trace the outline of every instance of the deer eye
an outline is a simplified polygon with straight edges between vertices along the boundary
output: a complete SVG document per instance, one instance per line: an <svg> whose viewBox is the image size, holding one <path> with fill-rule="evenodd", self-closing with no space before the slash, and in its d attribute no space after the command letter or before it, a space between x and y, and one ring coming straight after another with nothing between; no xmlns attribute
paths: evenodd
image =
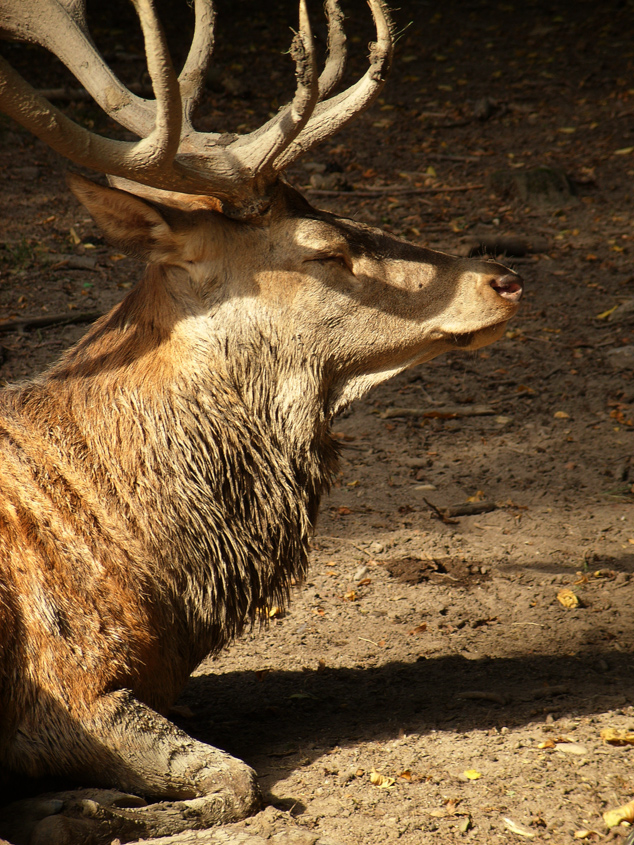
<svg viewBox="0 0 634 845"><path fill-rule="evenodd" d="M340 254L325 254L317 257L315 260L327 263L333 263L338 265L344 269L348 270L352 273L352 269L349 262L344 255Z"/></svg>

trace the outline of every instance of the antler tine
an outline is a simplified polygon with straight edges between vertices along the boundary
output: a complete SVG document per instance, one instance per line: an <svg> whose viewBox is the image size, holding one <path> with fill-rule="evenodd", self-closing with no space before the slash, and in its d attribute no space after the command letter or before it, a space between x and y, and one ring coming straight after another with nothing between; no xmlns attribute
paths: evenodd
<svg viewBox="0 0 634 845"><path fill-rule="evenodd" d="M391 64L394 44L392 33L392 23L386 3L382 0L368 0L375 24L377 40L370 45L370 66L362 78L347 90L319 104L304 129L294 141L286 147L274 163L275 170L279 173L297 158L324 138L332 135L359 113L366 109L377 97L383 86Z"/></svg>
<svg viewBox="0 0 634 845"><path fill-rule="evenodd" d="M299 29L293 39L290 50L296 69L296 90L292 101L288 104L273 118L261 127L248 135L241 137L232 146L239 157L242 165L247 167L255 176L264 175L281 151L287 148L299 134L307 123L318 101L319 93L314 46L305 0L300 0L299 9Z"/></svg>
<svg viewBox="0 0 634 845"><path fill-rule="evenodd" d="M326 63L319 79L319 101L327 97L341 79L344 70L346 58L346 36L343 26L344 17L339 4L338 0L326 0L324 6L328 23L328 50Z"/></svg>
<svg viewBox="0 0 634 845"><path fill-rule="evenodd" d="M184 66L179 76L179 81L183 106L183 118L185 131L191 130L191 119L193 111L198 102L204 86L205 76L211 57L214 45L214 39L215 11L211 0L195 0L195 28L191 46Z"/></svg>
<svg viewBox="0 0 634 845"><path fill-rule="evenodd" d="M160 170L166 164L171 166L178 150L181 137L182 115L182 105L179 82L174 70L166 40L161 24L155 12L153 0L132 0L140 21L144 38L148 71L151 79L156 101L156 120L154 130L145 139L148 149L152 149L153 166Z"/></svg>

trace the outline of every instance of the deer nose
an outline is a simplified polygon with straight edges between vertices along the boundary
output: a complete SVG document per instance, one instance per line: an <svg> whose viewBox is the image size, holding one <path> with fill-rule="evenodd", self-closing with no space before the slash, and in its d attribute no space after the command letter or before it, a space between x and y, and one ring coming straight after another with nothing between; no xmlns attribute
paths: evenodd
<svg viewBox="0 0 634 845"><path fill-rule="evenodd" d="M490 285L501 297L511 302L515 303L519 302L522 296L524 287L522 278L514 273L506 273L506 274L496 277L491 280Z"/></svg>

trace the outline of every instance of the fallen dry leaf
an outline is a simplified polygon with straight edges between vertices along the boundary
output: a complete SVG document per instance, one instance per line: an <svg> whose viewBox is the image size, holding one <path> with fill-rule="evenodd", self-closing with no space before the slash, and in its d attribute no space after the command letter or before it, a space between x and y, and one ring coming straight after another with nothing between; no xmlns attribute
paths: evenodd
<svg viewBox="0 0 634 845"><path fill-rule="evenodd" d="M554 413L554 418L557 419L569 419L570 415L567 413L563 411L558 411Z"/></svg>
<svg viewBox="0 0 634 845"><path fill-rule="evenodd" d="M427 629L427 623L422 623L417 626L409 631L408 633L411 637L411 635L416 635L425 632Z"/></svg>
<svg viewBox="0 0 634 845"><path fill-rule="evenodd" d="M592 830L580 829L582 830L575 831L574 835L574 839L587 839L591 837L596 837L601 838L601 834L596 831Z"/></svg>
<svg viewBox="0 0 634 845"><path fill-rule="evenodd" d="M390 788L394 786L395 782L395 778L386 776L378 772L373 768L370 773L370 780L373 785L379 788Z"/></svg>
<svg viewBox="0 0 634 845"><path fill-rule="evenodd" d="M613 728L607 728L600 731L600 737L605 743L617 746L621 746L634 745L634 733L624 731L620 731Z"/></svg>
<svg viewBox="0 0 634 845"><path fill-rule="evenodd" d="M472 780L476 780L482 777L481 773L474 769L468 769L463 772L463 774L467 779Z"/></svg>
<svg viewBox="0 0 634 845"><path fill-rule="evenodd" d="M602 815L605 823L608 828L616 827L624 821L628 822L630 824L634 822L634 801L632 801L627 804L621 806L613 810L607 811Z"/></svg>
<svg viewBox="0 0 634 845"><path fill-rule="evenodd" d="M556 743L551 739L538 743L538 748L541 749L554 749L556 745Z"/></svg>
<svg viewBox="0 0 634 845"><path fill-rule="evenodd" d="M355 590L350 590L344 594L343 599L347 601L353 602L357 600L358 596Z"/></svg>
<svg viewBox="0 0 634 845"><path fill-rule="evenodd" d="M435 818L447 818L459 815L465 815L465 813L456 810L461 802L461 799L457 798L447 798L443 800L443 808L432 810L428 814Z"/></svg>
<svg viewBox="0 0 634 845"><path fill-rule="evenodd" d="M563 607L570 608L575 608L580 605L580 601L577 595L571 590L566 588L561 590L557 595L557 599Z"/></svg>
<svg viewBox="0 0 634 845"><path fill-rule="evenodd" d="M272 670L271 668L266 668L259 670L255 670L255 675L258 681L263 681L264 679Z"/></svg>
<svg viewBox="0 0 634 845"><path fill-rule="evenodd" d="M478 490L475 494L467 498L466 502L472 503L479 502L483 500L484 498L484 493L482 490Z"/></svg>

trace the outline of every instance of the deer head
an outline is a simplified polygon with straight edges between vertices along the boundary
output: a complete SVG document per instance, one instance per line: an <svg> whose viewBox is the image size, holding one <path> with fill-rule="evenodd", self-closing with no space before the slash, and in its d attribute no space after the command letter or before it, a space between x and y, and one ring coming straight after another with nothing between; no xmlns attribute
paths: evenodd
<svg viewBox="0 0 634 845"><path fill-rule="evenodd" d="M377 98L394 52L391 23L384 0L368 0L377 31L366 73L346 91L331 95L343 72L346 47L338 1L327 0L328 57L318 77L305 0L300 0L300 25L291 47L297 81L294 99L262 127L244 136L196 132L191 117L200 95L213 44L214 11L211 0L195 0L196 27L190 51L180 76L176 76L152 0L133 0L144 33L147 61L156 99L146 101L129 92L111 72L89 38L82 0L0 0L2 33L39 43L58 55L109 115L141 138L135 142L113 141L80 127L40 96L0 58L0 107L74 163L106 173L114 187L104 188L78 176L70 177L71 188L116 245L148 261L154 269L127 302L67 358L63 367L95 367L110 336L113 354L125 346L113 339L129 325L151 325L181 351L164 370L154 366L156 380L173 371L175 359L199 374L203 365L197 356L219 360L235 382L265 379L261 392L287 412L297 402L302 408L311 396L314 406L305 418L328 417L375 383L458 345L471 350L497 339L516 309L523 290L520 277L493 261L460 259L411 245L381 231L314 209L282 179L283 170L300 155L344 125ZM277 361L270 368L253 366L264 351ZM126 361L147 358L128 349Z"/></svg>

